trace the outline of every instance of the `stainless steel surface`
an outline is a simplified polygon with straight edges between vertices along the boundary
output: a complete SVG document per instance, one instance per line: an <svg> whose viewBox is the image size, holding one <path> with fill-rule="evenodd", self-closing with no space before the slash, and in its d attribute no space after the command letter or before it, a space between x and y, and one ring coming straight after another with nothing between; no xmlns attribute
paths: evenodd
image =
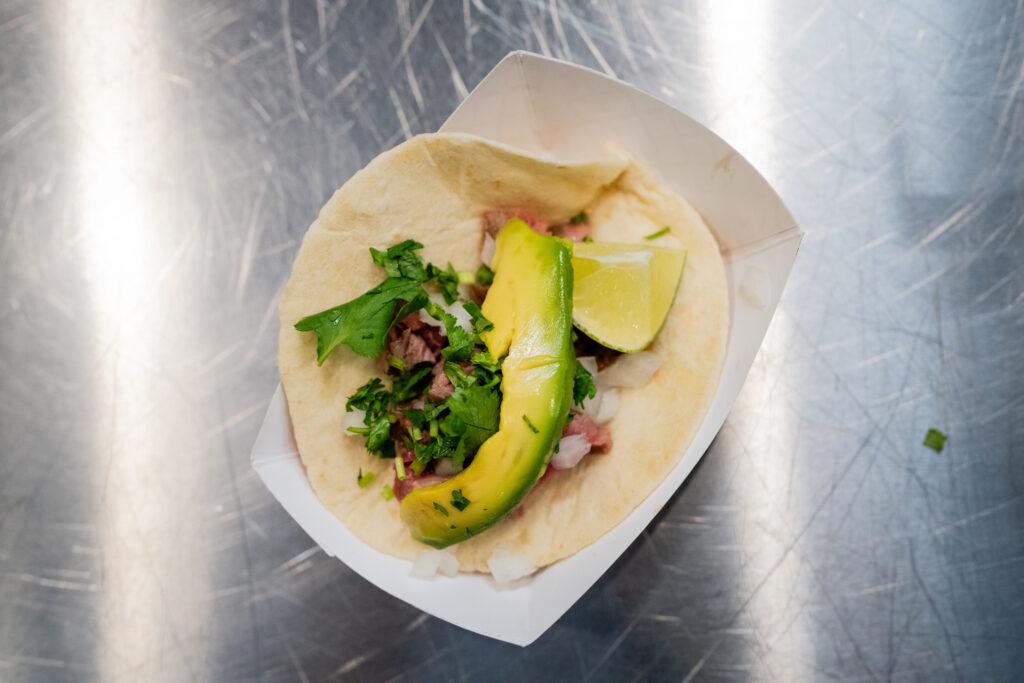
<svg viewBox="0 0 1024 683"><path fill-rule="evenodd" d="M0 680L491 680L592 678L610 680L1007 680L1024 675L1024 13L1018 2L717 2L705 4L452 1L145 2L141 0L7 1L0 16ZM321 552L269 495L248 467L248 452L275 383L275 299L304 230L330 192L379 152L420 131L433 131L501 56L518 47L569 59L630 81L706 122L752 160L782 195L808 234L781 307L731 416L691 480L607 575L540 641L524 650L466 633L394 600ZM940 455L920 445L932 425L951 434Z"/></svg>

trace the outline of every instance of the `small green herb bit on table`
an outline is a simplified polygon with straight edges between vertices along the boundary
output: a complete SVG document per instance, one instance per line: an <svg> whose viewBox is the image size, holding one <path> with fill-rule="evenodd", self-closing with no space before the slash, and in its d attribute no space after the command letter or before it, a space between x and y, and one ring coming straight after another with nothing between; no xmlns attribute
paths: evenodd
<svg viewBox="0 0 1024 683"><path fill-rule="evenodd" d="M943 450L948 437L944 432L934 428L930 428L927 432L924 439L923 445L933 450L937 453L941 453Z"/></svg>

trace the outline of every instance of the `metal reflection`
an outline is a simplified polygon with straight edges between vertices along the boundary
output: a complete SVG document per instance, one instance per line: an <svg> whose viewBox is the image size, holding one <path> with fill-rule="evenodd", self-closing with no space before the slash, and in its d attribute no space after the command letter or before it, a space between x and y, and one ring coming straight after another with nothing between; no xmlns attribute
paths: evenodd
<svg viewBox="0 0 1024 683"><path fill-rule="evenodd" d="M93 462L103 579L98 610L99 650L95 655L102 680L184 679L194 676L187 640L191 631L204 622L204 607L193 589L202 578L190 564L189 544L180 532L180 499L176 499L177 480L165 450L172 437L160 416L158 375L153 372L154 351L160 343L157 333L169 310L156 304L155 278L160 266L162 219L169 207L158 184L165 155L162 145L171 137L161 122L168 100L159 66L157 17L153 5L135 0L76 0L65 5L64 29L65 70L75 145L79 245L88 286L89 315L95 326L92 364L95 369Z"/></svg>
<svg viewBox="0 0 1024 683"><path fill-rule="evenodd" d="M802 517L787 508L791 500L778 500L778 492L788 490L796 444L796 427L786 396L786 373L782 363L796 341L790 317L777 314L733 410L730 422L741 422L752 417L757 423L758 442L742 444L745 465L734 483L746 517L780 520L776 528L749 528L742 519L738 552L742 553L739 577L744 607L721 638L757 639L744 645L744 650L753 654L780 680L795 680L814 657L814 646L805 622L797 618L810 591L807 574L793 544L798 532L785 524L785 520ZM776 12L770 1L708 3L705 30L700 33L707 42L715 131L749 159L763 173L770 175L774 141L768 125L772 56L768 40L773 31L772 20ZM751 275L738 263L734 273L740 284ZM748 305L740 298L733 305Z"/></svg>

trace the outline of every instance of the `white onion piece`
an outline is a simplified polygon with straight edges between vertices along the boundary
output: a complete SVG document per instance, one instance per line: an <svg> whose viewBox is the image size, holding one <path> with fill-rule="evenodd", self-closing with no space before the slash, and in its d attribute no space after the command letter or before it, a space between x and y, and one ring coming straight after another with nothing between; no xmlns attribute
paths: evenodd
<svg viewBox="0 0 1024 683"><path fill-rule="evenodd" d="M347 430L350 427L362 428L366 426L364 423L365 417L365 411L360 409L354 409L344 414L341 423L343 433L348 436L363 436Z"/></svg>
<svg viewBox="0 0 1024 683"><path fill-rule="evenodd" d="M438 551L435 551L440 553L441 557L439 568L439 572L446 576L453 577L457 575L460 567L457 559L449 550L442 550Z"/></svg>
<svg viewBox="0 0 1024 683"><path fill-rule="evenodd" d="M468 332L472 333L474 329L471 316L464 306L462 302L456 302L448 307L448 312L455 317L458 325Z"/></svg>
<svg viewBox="0 0 1024 683"><path fill-rule="evenodd" d="M450 305L446 303L442 295L436 292L432 292L428 295L431 302L435 303L449 314L455 317L457 324L468 332L473 332L472 318L461 302L456 302ZM447 335L443 322L428 314L424 309L420 311L421 320L430 325L437 327L444 336Z"/></svg>
<svg viewBox="0 0 1024 683"><path fill-rule="evenodd" d="M646 351L630 354L623 354L609 367L597 376L598 386L607 387L639 388L646 385L663 363L663 359L655 353Z"/></svg>
<svg viewBox="0 0 1024 683"><path fill-rule="evenodd" d="M753 265L744 272L739 289L739 293L744 300L756 309L763 310L767 307L772 295L772 287L769 275L764 269Z"/></svg>
<svg viewBox="0 0 1024 683"><path fill-rule="evenodd" d="M620 403L619 398L619 392L613 388L610 388L599 391L601 401L595 413L587 412L593 417L595 421L602 424L610 421L618 412Z"/></svg>
<svg viewBox="0 0 1024 683"><path fill-rule="evenodd" d="M431 578L440 573L447 576L456 576L460 567L457 558L446 550L429 549L422 552L414 562L409 575L418 578Z"/></svg>
<svg viewBox="0 0 1024 683"><path fill-rule="evenodd" d="M497 547L486 562L496 583L500 585L504 585L533 573L537 569L529 558L512 552L504 547Z"/></svg>
<svg viewBox="0 0 1024 683"><path fill-rule="evenodd" d="M485 234L483 244L481 250L481 259L484 264L490 267L494 257L496 248L496 243L493 237L489 234Z"/></svg>
<svg viewBox="0 0 1024 683"><path fill-rule="evenodd" d="M559 445L557 451L552 456L550 460L550 466L558 470L563 470L570 469L576 466L591 449L591 445L584 435L572 435L564 437L559 441Z"/></svg>
<svg viewBox="0 0 1024 683"><path fill-rule="evenodd" d="M582 357L578 357L577 360L590 374L596 378L598 371L596 357L592 356L586 356Z"/></svg>
<svg viewBox="0 0 1024 683"><path fill-rule="evenodd" d="M455 468L452 458L446 458L442 458L437 461L434 468L434 473L439 476L444 477L450 477L458 473L462 468Z"/></svg>

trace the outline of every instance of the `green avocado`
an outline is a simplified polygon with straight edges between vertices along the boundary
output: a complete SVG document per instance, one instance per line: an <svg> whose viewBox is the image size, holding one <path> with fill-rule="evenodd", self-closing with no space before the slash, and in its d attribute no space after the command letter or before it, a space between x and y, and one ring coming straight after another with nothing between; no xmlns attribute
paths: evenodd
<svg viewBox="0 0 1024 683"><path fill-rule="evenodd" d="M440 548L465 540L491 526L516 506L544 473L551 454L559 440L571 405L575 363L572 335L572 292L573 278L570 248L557 238L539 235L519 219L510 220L498 233L493 268L496 276L481 309L495 327L481 337L494 358L504 357L499 430L483 443L469 467L443 483L413 490L401 501L400 515L416 540Z"/></svg>

